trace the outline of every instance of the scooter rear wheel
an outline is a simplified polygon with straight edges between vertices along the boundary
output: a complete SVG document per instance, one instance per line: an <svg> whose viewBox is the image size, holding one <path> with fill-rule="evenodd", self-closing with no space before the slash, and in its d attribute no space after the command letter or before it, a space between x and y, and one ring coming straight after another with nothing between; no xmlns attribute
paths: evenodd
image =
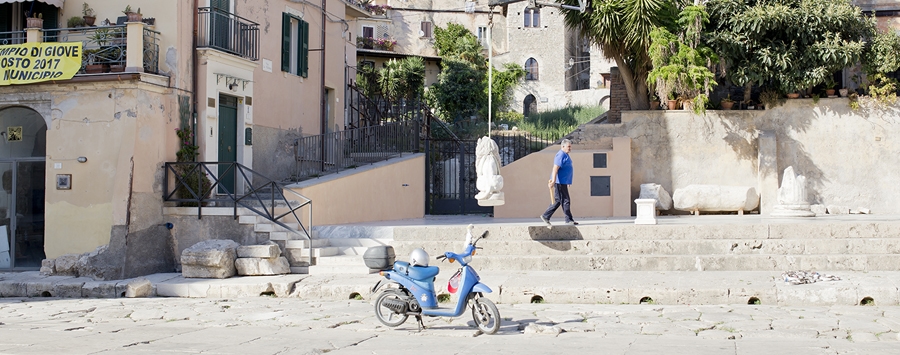
<svg viewBox="0 0 900 355"><path fill-rule="evenodd" d="M399 301L405 304L408 302L408 296L399 290L389 289L381 293L377 298L375 302L375 310L376 318L383 324L389 327L396 327L402 324L407 320L408 316L406 313L398 313L383 304L387 300L394 300Z"/></svg>
<svg viewBox="0 0 900 355"><path fill-rule="evenodd" d="M483 297L476 297L473 301L472 312L474 321L479 330L486 334L495 334L499 329L501 321L499 311L494 303L488 299Z"/></svg>

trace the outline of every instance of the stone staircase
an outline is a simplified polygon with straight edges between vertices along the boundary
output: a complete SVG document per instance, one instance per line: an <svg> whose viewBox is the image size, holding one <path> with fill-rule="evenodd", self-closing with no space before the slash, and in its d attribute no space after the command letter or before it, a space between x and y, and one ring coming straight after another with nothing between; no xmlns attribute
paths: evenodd
<svg viewBox="0 0 900 355"><path fill-rule="evenodd" d="M490 230L490 237L480 242L476 260L479 270L502 271L552 270L559 271L773 271L802 270L853 271L900 271L900 222L869 223L865 222L827 222L804 224L781 223L643 226L625 223L575 226L556 226L549 230L545 226L499 225L485 226L475 231ZM432 255L445 251L462 251L466 226L396 228L392 244L399 259L415 248L422 247Z"/></svg>

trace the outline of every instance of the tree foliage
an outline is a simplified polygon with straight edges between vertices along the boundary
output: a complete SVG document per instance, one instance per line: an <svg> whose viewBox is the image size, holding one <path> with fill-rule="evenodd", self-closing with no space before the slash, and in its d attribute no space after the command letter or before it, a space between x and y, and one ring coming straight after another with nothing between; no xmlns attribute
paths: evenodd
<svg viewBox="0 0 900 355"><path fill-rule="evenodd" d="M649 109L647 78L651 65L648 53L651 41L650 34L654 29L660 27L674 31L676 17L680 8L687 3L683 0L592 0L590 11L583 12L563 9L566 25L574 29L578 29L588 38L603 49L605 56L615 61L625 85L632 109ZM559 0L564 4L577 6L578 0Z"/></svg>
<svg viewBox="0 0 900 355"><path fill-rule="evenodd" d="M851 5L849 0L709 0L706 5L711 18L706 32L708 44L720 55L726 66L726 78L734 84L745 87L745 93L754 84L786 93L803 89L822 83L837 70L853 65L859 61L867 41L874 33L874 22L861 15L859 8Z"/></svg>
<svg viewBox="0 0 900 355"><path fill-rule="evenodd" d="M485 71L479 70L471 63L455 58L447 58L442 61L443 69L439 75L438 82L431 88L445 120L454 120L474 114L487 105L487 98L485 86Z"/></svg>

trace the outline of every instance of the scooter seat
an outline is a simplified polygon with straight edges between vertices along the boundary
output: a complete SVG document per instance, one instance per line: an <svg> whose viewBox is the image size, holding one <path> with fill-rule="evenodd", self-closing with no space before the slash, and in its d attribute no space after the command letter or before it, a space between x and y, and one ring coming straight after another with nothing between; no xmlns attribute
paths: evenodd
<svg viewBox="0 0 900 355"><path fill-rule="evenodd" d="M426 281L436 276L439 272L439 267L433 266L424 267L418 266L411 266L408 262L400 261L396 261L394 264L394 271L405 274L411 278L415 280L422 281Z"/></svg>

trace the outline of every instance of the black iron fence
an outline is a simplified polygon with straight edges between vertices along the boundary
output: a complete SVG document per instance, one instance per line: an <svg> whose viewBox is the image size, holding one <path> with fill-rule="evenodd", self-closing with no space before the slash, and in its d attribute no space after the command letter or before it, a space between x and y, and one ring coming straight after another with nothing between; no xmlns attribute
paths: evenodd
<svg viewBox="0 0 900 355"><path fill-rule="evenodd" d="M346 170L396 157L404 153L418 152L420 148L421 126L418 121L404 121L373 126L369 126L302 138L297 141L296 152L296 168L292 179L300 181Z"/></svg>
<svg viewBox="0 0 900 355"><path fill-rule="evenodd" d="M213 48L255 61L259 59L259 24L236 15L215 8L201 7L198 11L199 22L198 31L198 48Z"/></svg>
<svg viewBox="0 0 900 355"><path fill-rule="evenodd" d="M312 201L308 198L242 165L234 162L166 162L165 167L165 174L163 182L163 200L176 202L184 206L198 207L198 218L202 218L202 208L210 204L232 206L234 210L234 218L238 217L238 208L246 208L274 223L309 240L310 232L303 224L298 211L306 206L308 215L308 223L312 225ZM294 223L297 227L289 225ZM285 192L289 194L289 199Z"/></svg>
<svg viewBox="0 0 900 355"><path fill-rule="evenodd" d="M45 32L44 40L50 42L82 42L82 67L78 74L94 74L114 72L123 72L126 66L127 56L127 40L128 34L126 25L112 25L108 26L86 27L56 29L52 31ZM143 37L142 59L144 72L158 74L159 50L159 42L160 32L145 27L140 35Z"/></svg>
<svg viewBox="0 0 900 355"><path fill-rule="evenodd" d="M21 44L26 42L26 31L22 30L18 31L12 31L0 32L0 45L4 45Z"/></svg>

